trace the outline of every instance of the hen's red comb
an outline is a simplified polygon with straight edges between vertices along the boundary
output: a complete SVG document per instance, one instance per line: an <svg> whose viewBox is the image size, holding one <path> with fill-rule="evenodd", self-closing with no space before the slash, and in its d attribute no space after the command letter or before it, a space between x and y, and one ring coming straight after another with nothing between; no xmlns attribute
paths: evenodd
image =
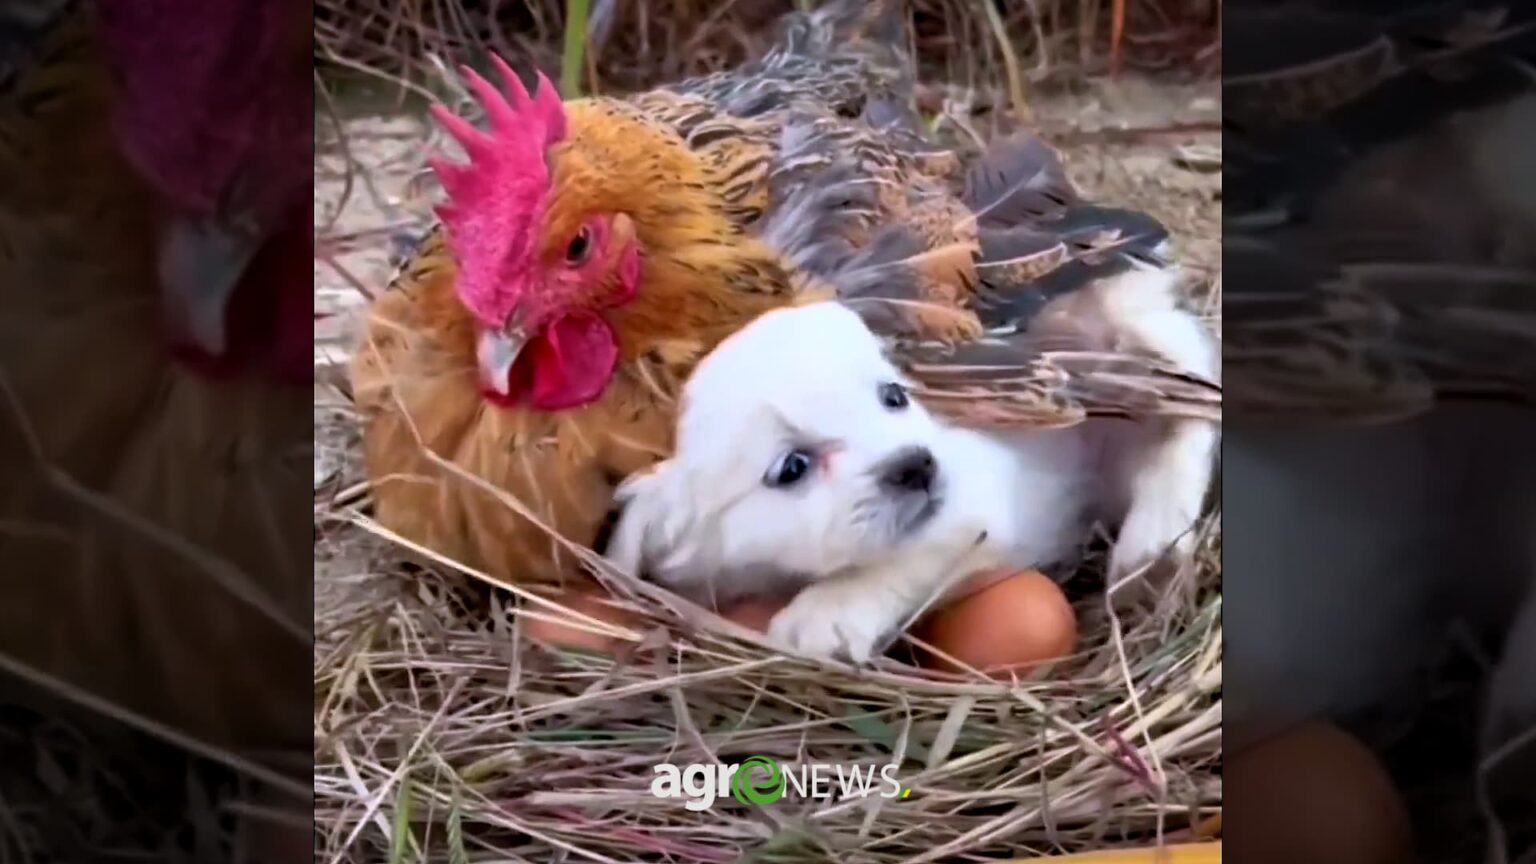
<svg viewBox="0 0 1536 864"><path fill-rule="evenodd" d="M506 62L494 54L490 57L503 82L503 93L466 66L461 72L485 112L488 128L484 132L440 104L430 109L440 125L460 143L469 159L468 165L437 159L428 161L450 200L435 210L448 230L448 240L460 264L459 290L467 305L488 320L503 313L509 299L496 297L517 289L502 282L505 273L524 271L533 246L533 224L551 184L545 151L568 133L564 106L553 84L540 72L532 97Z"/></svg>

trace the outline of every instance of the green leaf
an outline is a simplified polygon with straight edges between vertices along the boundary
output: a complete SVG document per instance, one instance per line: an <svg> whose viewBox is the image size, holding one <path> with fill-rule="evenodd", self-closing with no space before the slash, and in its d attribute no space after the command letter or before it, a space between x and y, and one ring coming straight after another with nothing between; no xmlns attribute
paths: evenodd
<svg viewBox="0 0 1536 864"><path fill-rule="evenodd" d="M411 832L412 788L411 781L408 777L402 779L396 801L389 860L390 864L403 864L407 861L410 850L414 845L414 838Z"/></svg>
<svg viewBox="0 0 1536 864"><path fill-rule="evenodd" d="M806 854L818 849L818 843L813 836L801 829L794 827L786 827L775 834L760 846L750 851L741 860L741 864L766 864L771 861L784 860L805 860Z"/></svg>
<svg viewBox="0 0 1536 864"><path fill-rule="evenodd" d="M851 710L847 716L847 724L855 732L890 752L895 752L897 736L889 724L872 714L855 712ZM926 762L928 758L928 749L909 737L903 758L919 762Z"/></svg>

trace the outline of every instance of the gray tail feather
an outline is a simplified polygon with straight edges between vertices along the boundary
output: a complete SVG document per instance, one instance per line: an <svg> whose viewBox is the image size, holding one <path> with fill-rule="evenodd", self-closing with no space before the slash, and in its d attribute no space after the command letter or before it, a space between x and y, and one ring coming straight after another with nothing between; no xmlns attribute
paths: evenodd
<svg viewBox="0 0 1536 864"><path fill-rule="evenodd" d="M925 249L921 237L903 225L891 224L878 228L868 242L857 248L849 241L849 231L874 205L874 187L847 163L833 163L809 181L799 182L782 193L762 231L763 240L778 250L794 266L824 279L835 291L837 297L859 313L876 332L894 335L908 328L908 305L921 297L918 276L910 262Z"/></svg>
<svg viewBox="0 0 1536 864"><path fill-rule="evenodd" d="M906 39L907 0L827 0L812 11L794 12L784 17L782 43L787 53L809 56L822 56L837 50L845 50L851 43L872 42L904 51Z"/></svg>
<svg viewBox="0 0 1536 864"><path fill-rule="evenodd" d="M783 188L773 189L769 214L762 229L762 239L788 259L795 267L824 278L842 270L856 253L848 239L850 230L875 207L876 188L849 164L840 162L821 169L809 178L784 178ZM786 135L786 152L791 152L805 136L798 134L798 127L790 127L791 134Z"/></svg>
<svg viewBox="0 0 1536 864"><path fill-rule="evenodd" d="M911 313L914 304L922 302L922 293L917 271L909 261L924 250L924 245L917 235L902 226L888 226L879 231L866 246L859 250L827 278L840 300L859 315L874 332L897 338L918 336Z"/></svg>
<svg viewBox="0 0 1536 864"><path fill-rule="evenodd" d="M976 213L982 224L1011 225L1054 214L1078 199L1056 152L1038 137L1025 133L1017 133L993 142L968 168L962 197L967 206Z"/></svg>

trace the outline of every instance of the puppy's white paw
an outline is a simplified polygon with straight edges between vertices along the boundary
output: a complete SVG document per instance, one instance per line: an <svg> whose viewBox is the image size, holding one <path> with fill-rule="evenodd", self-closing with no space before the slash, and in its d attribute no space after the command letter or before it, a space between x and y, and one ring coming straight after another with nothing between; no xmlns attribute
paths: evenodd
<svg viewBox="0 0 1536 864"><path fill-rule="evenodd" d="M1214 455L1219 433L1214 424L1197 421L1182 421L1158 434L1153 432L1151 444L1130 462L1134 467L1128 486L1129 505L1111 554L1109 566L1109 584L1116 585L1167 556L1171 564L1182 565L1194 553L1196 523L1214 471Z"/></svg>
<svg viewBox="0 0 1536 864"><path fill-rule="evenodd" d="M1140 502L1131 510L1121 528L1110 555L1108 570L1109 585L1116 585L1143 572L1163 559L1176 568L1189 560L1194 550L1194 517L1182 508L1160 501Z"/></svg>
<svg viewBox="0 0 1536 864"><path fill-rule="evenodd" d="M877 619L857 604L845 604L828 595L833 592L815 590L820 586L810 586L771 619L768 629L769 638L795 652L820 657L847 659L862 664L870 660L887 628L883 615Z"/></svg>

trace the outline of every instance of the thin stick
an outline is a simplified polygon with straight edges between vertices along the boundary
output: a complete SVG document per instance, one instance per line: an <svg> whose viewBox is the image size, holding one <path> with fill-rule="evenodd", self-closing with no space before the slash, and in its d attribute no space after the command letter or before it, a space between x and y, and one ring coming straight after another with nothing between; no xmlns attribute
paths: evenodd
<svg viewBox="0 0 1536 864"><path fill-rule="evenodd" d="M1119 77L1121 66L1126 9L1126 0L1113 0L1112 7L1110 58L1110 74L1112 79Z"/></svg>

